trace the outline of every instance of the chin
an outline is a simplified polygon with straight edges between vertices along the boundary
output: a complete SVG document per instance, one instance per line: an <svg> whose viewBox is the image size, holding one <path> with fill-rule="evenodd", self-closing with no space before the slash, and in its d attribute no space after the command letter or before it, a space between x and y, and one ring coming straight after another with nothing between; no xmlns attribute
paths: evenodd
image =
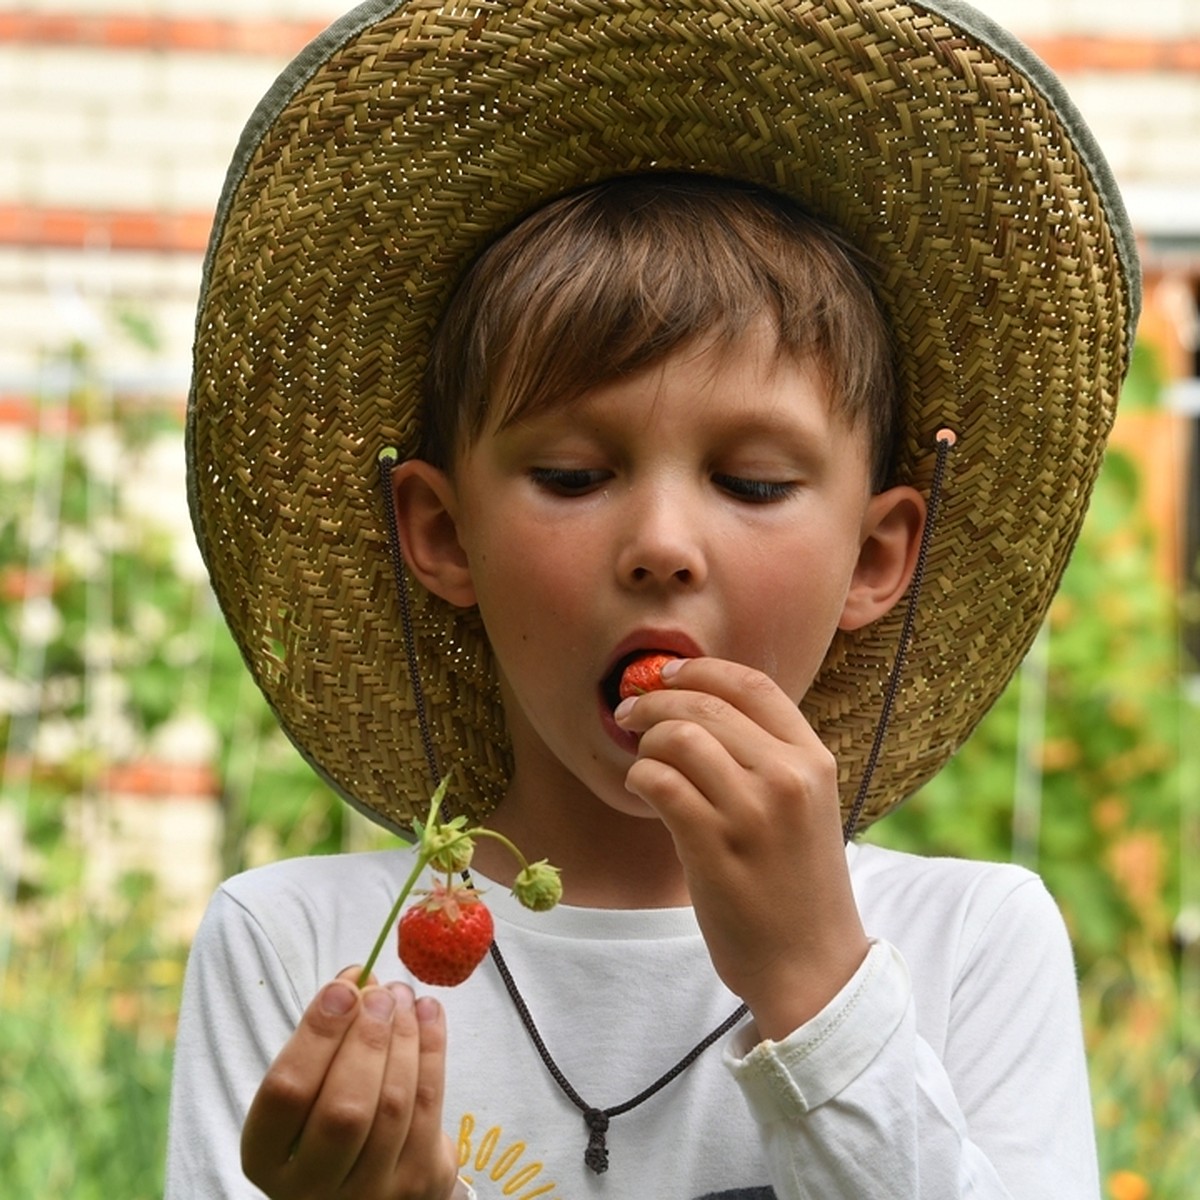
<svg viewBox="0 0 1200 1200"><path fill-rule="evenodd" d="M618 815L643 821L660 821L659 815L646 802L633 793L622 788L618 791L597 793L596 798L601 805Z"/></svg>

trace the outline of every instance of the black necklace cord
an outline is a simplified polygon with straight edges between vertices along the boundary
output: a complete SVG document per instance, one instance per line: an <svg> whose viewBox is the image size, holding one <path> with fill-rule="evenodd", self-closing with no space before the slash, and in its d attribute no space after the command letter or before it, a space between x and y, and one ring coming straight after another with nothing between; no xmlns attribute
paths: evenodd
<svg viewBox="0 0 1200 1200"><path fill-rule="evenodd" d="M392 473L399 464L399 454L396 448L389 446L380 451L377 460L380 472L380 489L387 528L390 560L397 590L408 673L412 688L420 736L432 782L435 787L440 783L442 775L429 720L428 707L421 679L412 614L412 603L396 517Z"/></svg>
<svg viewBox="0 0 1200 1200"><path fill-rule="evenodd" d="M943 427L935 436L936 458L913 577L910 583L907 603L896 653L886 687L883 703L868 756L853 805L843 827L844 842L849 843L854 837L870 792L870 786L880 757L885 736L889 726L909 649L913 639L918 602L926 572L928 555L939 509L949 453L957 443L957 436L953 430Z"/></svg>
<svg viewBox="0 0 1200 1200"><path fill-rule="evenodd" d="M589 1136L584 1156L585 1164L598 1175L607 1170L609 1157L606 1138L610 1120L639 1106L664 1088L693 1064L706 1050L734 1027L748 1012L747 1006L742 1004L677 1062L646 1088L625 1102L602 1109L588 1104L569 1081L550 1053L517 986L498 945L494 940L491 949L491 955L507 991L544 1065L566 1097L582 1113Z"/></svg>
<svg viewBox="0 0 1200 1200"><path fill-rule="evenodd" d="M573 1086L550 1053L496 940L489 953L525 1030L546 1069L568 1100L581 1112L589 1136L584 1155L585 1166L598 1175L607 1171L609 1164L607 1134L611 1120L640 1106L682 1074L711 1046L736 1026L748 1013L748 1006L742 1002L732 1013L649 1086L625 1102L601 1109L588 1103ZM884 703L860 786L843 830L844 844L852 840L867 798L893 708L908 648L912 641L916 609L940 498L948 454L958 438L950 429L942 429L936 436L937 456L924 525L899 644L887 686ZM407 662L421 734L434 785L441 777L430 729L416 650L406 572L395 521L390 473L397 463L396 451L388 449L380 453L381 483L389 529L389 545L399 593ZM463 877L469 883L471 874L464 870Z"/></svg>

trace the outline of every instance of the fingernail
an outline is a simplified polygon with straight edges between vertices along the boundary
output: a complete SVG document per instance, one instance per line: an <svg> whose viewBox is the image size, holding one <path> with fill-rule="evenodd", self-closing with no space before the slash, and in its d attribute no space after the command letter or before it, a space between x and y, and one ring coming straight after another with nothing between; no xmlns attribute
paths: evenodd
<svg viewBox="0 0 1200 1200"><path fill-rule="evenodd" d="M666 662L661 666L659 674L663 680L668 680L674 677L681 670L685 660L681 658L672 658Z"/></svg>
<svg viewBox="0 0 1200 1200"><path fill-rule="evenodd" d="M638 697L632 696L622 700L614 710L613 715L615 720L619 721L627 717L632 711L637 702Z"/></svg>
<svg viewBox="0 0 1200 1200"><path fill-rule="evenodd" d="M441 1011L440 1003L431 997L423 997L416 1001L416 1011L419 1022L431 1023L439 1019Z"/></svg>
<svg viewBox="0 0 1200 1200"><path fill-rule="evenodd" d="M343 1016L352 1010L356 1002L358 993L352 986L344 982L336 981L326 986L321 997L321 1008L324 1013L333 1016Z"/></svg>
<svg viewBox="0 0 1200 1200"><path fill-rule="evenodd" d="M412 989L406 984L396 982L388 985L388 989L394 998L397 1008L403 1010L413 1008L415 999Z"/></svg>
<svg viewBox="0 0 1200 1200"><path fill-rule="evenodd" d="M364 994L363 1002L366 1009L372 1015L382 1019L390 1018L395 1008L395 999L387 988L373 988L367 990Z"/></svg>

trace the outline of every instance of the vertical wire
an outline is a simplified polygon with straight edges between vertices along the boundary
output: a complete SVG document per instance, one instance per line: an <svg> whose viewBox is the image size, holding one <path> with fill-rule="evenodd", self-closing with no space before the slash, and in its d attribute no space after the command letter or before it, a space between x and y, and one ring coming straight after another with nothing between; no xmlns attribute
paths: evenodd
<svg viewBox="0 0 1200 1200"><path fill-rule="evenodd" d="M1173 933L1180 950L1179 1036L1181 1045L1194 1061L1200 1061L1200 869L1196 866L1200 851L1200 742L1183 735L1183 728L1195 729L1200 721L1200 675L1193 666L1190 674L1181 639L1180 652L1178 743L1179 829L1180 910Z"/></svg>
<svg viewBox="0 0 1200 1200"><path fill-rule="evenodd" d="M1045 740L1045 722L1048 682L1050 629L1048 620L1043 622L1019 670L1018 721L1011 853L1012 861L1033 870L1038 868L1043 785L1042 750Z"/></svg>
<svg viewBox="0 0 1200 1200"><path fill-rule="evenodd" d="M80 934L75 943L76 966L80 976L100 934L94 921L85 919L95 902L108 901L122 870L111 778L117 729L123 716L115 710L120 701L116 667L117 658L114 613L116 554L103 554L101 570L87 575L84 584L84 642L81 655L84 746L94 766L83 774L80 790L68 801L76 806L75 822L82 846L92 847L79 864L74 900L79 907L73 923ZM84 527L89 530L119 528L118 487L129 466L127 445L116 434L113 392L108 383L98 378L93 364L89 379L80 381L98 392L91 396L82 423L85 428L113 431L113 462L98 462L98 445L81 442Z"/></svg>
<svg viewBox="0 0 1200 1200"><path fill-rule="evenodd" d="M8 913L15 914L17 890L23 868L35 740L41 717L46 640L34 633L38 603L53 603L48 596L35 595L36 588L26 587L19 610L13 677L20 707L11 720L0 771L0 801L13 815L9 849L0 842L0 852L11 861L0 863L0 900ZM25 548L25 579L30 582L40 578L57 545L67 447L66 426L69 399L76 373L71 362L51 359L39 365L37 388L37 419L31 451L33 477L28 509L28 536ZM0 921L0 993L4 990L11 954L12 920Z"/></svg>
<svg viewBox="0 0 1200 1200"><path fill-rule="evenodd" d="M409 678L412 688L421 741L432 784L435 788L440 782L442 775L428 714L428 708L422 682L416 644L410 593L407 583L407 572L399 537L391 475L399 461L399 453L394 447L386 447L379 453L380 489L388 535L389 553L398 595Z"/></svg>
<svg viewBox="0 0 1200 1200"><path fill-rule="evenodd" d="M1176 634L1176 748L1178 799L1178 831L1179 909L1172 933L1180 954L1178 1022L1178 1043L1193 1063L1200 1062L1200 868L1196 865L1200 856L1200 743L1184 733L1200 726L1200 662L1192 660L1188 649L1186 623L1179 621ZM1173 446L1173 460L1187 463L1193 475L1193 514L1197 522L1195 545L1200 549L1200 408L1195 408L1186 427L1190 430L1190 446ZM1184 588L1200 586L1200 558L1194 563L1184 562ZM1200 633L1200 620L1194 624ZM1174 435L1182 440L1182 431Z"/></svg>
<svg viewBox="0 0 1200 1200"><path fill-rule="evenodd" d="M941 429L936 436L936 459L918 551L897 649L886 687L880 715L853 805L843 827L843 840L848 843L853 837L870 794L870 787L881 753L914 632L917 607L926 571L928 555L938 515L948 456L957 442L957 435L951 429Z"/></svg>

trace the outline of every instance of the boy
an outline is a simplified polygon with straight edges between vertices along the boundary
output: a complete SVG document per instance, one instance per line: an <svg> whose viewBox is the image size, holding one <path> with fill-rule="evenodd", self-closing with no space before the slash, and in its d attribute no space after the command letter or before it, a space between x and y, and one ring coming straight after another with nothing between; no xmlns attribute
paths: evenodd
<svg viewBox="0 0 1200 1200"><path fill-rule="evenodd" d="M222 205L201 307L189 432L196 525L222 603L251 667L299 748L348 798L385 823L404 824L442 769L456 768L454 804L563 868L565 906L527 919L506 897L510 868L482 842L474 863L497 919L499 955L457 990L417 996L394 957L360 993L351 974L406 871L406 851L277 865L226 884L198 934L181 1019L168 1190L179 1195L362 1196L1096 1196L1098 1187L1070 952L1054 907L1034 877L1011 867L928 861L843 843L939 767L1005 684L1047 606L1078 525L1124 364L1137 298L1128 238L1091 141L1025 55L967 9L936 18L896 4L844 4L730 14L725 7L366 5L309 51L252 122ZM673 655L661 690L620 702L615 684L625 663L652 649ZM374 500L368 466L386 444L406 448ZM900 597L924 573L920 623ZM394 534L406 562L392 583L386 542Z"/></svg>

